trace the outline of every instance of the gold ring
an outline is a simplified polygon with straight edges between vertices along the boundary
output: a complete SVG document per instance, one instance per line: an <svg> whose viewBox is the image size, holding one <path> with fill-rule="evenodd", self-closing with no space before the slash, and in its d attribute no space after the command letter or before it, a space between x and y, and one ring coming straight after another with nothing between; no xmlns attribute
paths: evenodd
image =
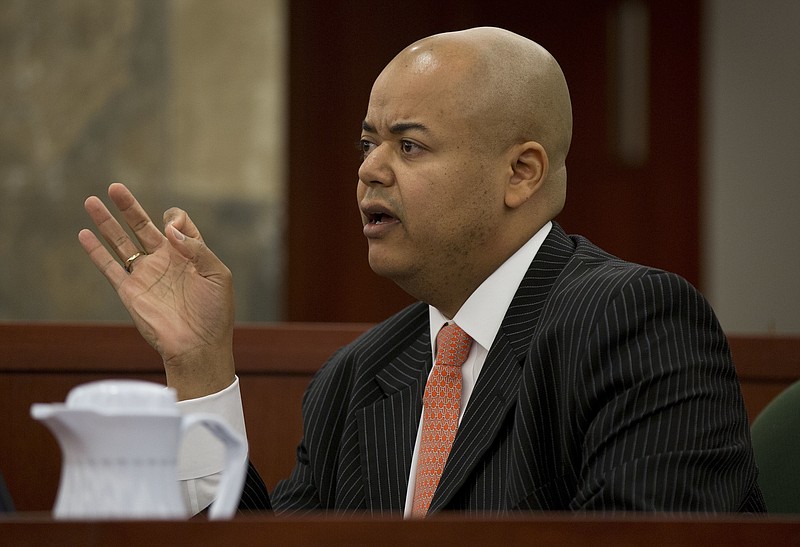
<svg viewBox="0 0 800 547"><path fill-rule="evenodd" d="M140 257L147 254L144 252L137 252L131 256L126 260L125 261L124 266L125 270L130 274L132 270L131 270L133 262Z"/></svg>

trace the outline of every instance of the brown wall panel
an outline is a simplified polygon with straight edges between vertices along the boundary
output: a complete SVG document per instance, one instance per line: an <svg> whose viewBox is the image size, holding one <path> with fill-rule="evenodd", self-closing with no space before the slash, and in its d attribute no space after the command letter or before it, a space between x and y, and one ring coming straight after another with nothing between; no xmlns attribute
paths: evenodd
<svg viewBox="0 0 800 547"><path fill-rule="evenodd" d="M267 487L271 490L279 480L287 478L295 464L295 448L300 441L302 428L301 403L303 395L312 375L276 376L246 375L241 378L241 389L248 436L250 443L250 458L258 469Z"/></svg>
<svg viewBox="0 0 800 547"><path fill-rule="evenodd" d="M48 430L30 417L29 410L32 403L63 401L71 388L85 382L107 378L133 377L164 383L164 375L159 361L131 325L90 325L0 324L0 458L0 467L18 508L25 511L48 511L54 503L60 472L60 450ZM295 449L301 435L301 399L308 382L330 354L365 330L367 325L281 323L268 325L237 327L234 339L234 349L241 386L251 457L269 487L288 475L294 463ZM730 341L749 416L752 420L774 396L800 377L800 338L756 337L733 337ZM109 360L115 353L124 357Z"/></svg>
<svg viewBox="0 0 800 547"><path fill-rule="evenodd" d="M624 165L615 157L611 126L611 74L609 21L619 1L575 2L558 0L504 2L502 10L487 2L446 0L435 3L413 0L399 3L371 3L367 9L356 3L292 3L290 10L290 147L285 318L294 321L379 321L412 300L386 279L379 278L369 270L355 197L358 157L352 146L358 138L371 84L384 65L404 46L421 37L438 32L483 25L501 26L539 41L555 55L565 71L572 93L575 125L569 164L569 192L566 208L558 219L569 232L581 233L623 258L676 271L697 284L699 277L698 235L699 141L699 0L676 3L647 2L650 20L650 148L647 163L634 167Z"/></svg>

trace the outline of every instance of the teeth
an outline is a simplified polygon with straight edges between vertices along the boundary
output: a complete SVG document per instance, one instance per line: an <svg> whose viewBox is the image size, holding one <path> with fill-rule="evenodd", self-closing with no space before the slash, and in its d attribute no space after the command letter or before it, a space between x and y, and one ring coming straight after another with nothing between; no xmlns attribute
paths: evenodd
<svg viewBox="0 0 800 547"><path fill-rule="evenodd" d="M384 224L389 221L385 219L393 218L389 214L381 212L374 212L369 214L369 223L377 225Z"/></svg>

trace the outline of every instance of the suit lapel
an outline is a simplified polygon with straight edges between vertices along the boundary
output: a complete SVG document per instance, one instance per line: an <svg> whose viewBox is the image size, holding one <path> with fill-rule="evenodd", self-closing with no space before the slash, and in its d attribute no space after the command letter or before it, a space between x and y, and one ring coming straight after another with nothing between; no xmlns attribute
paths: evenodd
<svg viewBox="0 0 800 547"><path fill-rule="evenodd" d="M522 368L543 307L550 291L574 250L574 244L555 222L550 233L543 243L519 286L488 355L459 429L437 490L431 504L431 512L445 507L462 487L484 454L491 446L517 399ZM493 492L498 497L503 492Z"/></svg>
<svg viewBox="0 0 800 547"><path fill-rule="evenodd" d="M380 399L358 411L358 430L362 475L365 481L365 499L367 508L374 512L389 511L402 511L406 495L412 456L422 405L421 401L426 379L431 366L430 337L428 329L424 327L415 341L377 373L375 379L381 393Z"/></svg>

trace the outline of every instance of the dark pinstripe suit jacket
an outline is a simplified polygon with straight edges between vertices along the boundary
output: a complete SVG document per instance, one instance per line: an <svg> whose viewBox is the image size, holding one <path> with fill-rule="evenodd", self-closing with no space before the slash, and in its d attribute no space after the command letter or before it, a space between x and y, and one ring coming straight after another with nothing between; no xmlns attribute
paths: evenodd
<svg viewBox="0 0 800 547"><path fill-rule="evenodd" d="M568 236L555 223L514 297L480 375L430 509L497 513L514 510L557 510L764 511L749 438L748 423L727 342L708 304L690 284L675 275L618 260L580 237ZM427 306L419 302L385 321L333 355L311 383L303 400L304 432L293 473L272 493L272 503L278 514L311 510L364 511L374 514L403 511L425 380L432 365Z"/></svg>

